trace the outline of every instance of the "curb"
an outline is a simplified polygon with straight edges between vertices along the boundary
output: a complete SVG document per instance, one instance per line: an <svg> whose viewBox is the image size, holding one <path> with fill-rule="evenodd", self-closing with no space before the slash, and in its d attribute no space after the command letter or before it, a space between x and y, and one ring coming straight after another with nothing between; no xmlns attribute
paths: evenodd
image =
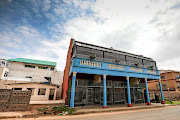
<svg viewBox="0 0 180 120"><path fill-rule="evenodd" d="M148 109L156 108L169 107L167 106L154 106L152 107L142 107L132 108L134 107L123 109L117 109L119 108L115 109L108 109L96 110L88 111L79 112L77 111L76 113L75 111L73 115L88 114L89 113L96 113L109 112L122 111L128 111L135 110ZM175 106L174 104L173 106Z"/></svg>

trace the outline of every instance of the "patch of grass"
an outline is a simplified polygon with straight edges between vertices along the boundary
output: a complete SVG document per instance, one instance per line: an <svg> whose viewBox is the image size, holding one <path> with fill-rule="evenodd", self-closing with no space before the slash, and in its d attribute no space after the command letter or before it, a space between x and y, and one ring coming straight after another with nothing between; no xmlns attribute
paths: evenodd
<svg viewBox="0 0 180 120"><path fill-rule="evenodd" d="M166 104L175 104L180 105L180 101L166 101Z"/></svg>

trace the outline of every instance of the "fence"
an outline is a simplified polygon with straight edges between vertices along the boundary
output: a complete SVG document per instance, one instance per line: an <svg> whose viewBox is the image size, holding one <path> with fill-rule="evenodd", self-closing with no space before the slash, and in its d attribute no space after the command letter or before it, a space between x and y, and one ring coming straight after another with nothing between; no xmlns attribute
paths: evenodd
<svg viewBox="0 0 180 120"><path fill-rule="evenodd" d="M10 89L0 89L0 111L23 111L28 109L29 104L31 95L31 91L14 91Z"/></svg>
<svg viewBox="0 0 180 120"><path fill-rule="evenodd" d="M163 95L165 100L168 101L170 100L170 99L171 96L171 100L173 101L180 101L180 93L170 93L170 96L169 98L169 93L168 92L164 92ZM158 103L162 100L160 91L154 91L152 92L153 91L149 92L151 102L155 102Z"/></svg>

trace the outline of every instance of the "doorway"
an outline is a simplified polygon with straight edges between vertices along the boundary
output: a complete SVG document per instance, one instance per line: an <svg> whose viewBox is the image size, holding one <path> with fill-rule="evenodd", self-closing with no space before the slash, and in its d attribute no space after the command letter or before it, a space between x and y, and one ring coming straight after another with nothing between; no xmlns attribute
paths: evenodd
<svg viewBox="0 0 180 120"><path fill-rule="evenodd" d="M53 100L54 99L54 95L55 89L50 89L49 98L49 100Z"/></svg>

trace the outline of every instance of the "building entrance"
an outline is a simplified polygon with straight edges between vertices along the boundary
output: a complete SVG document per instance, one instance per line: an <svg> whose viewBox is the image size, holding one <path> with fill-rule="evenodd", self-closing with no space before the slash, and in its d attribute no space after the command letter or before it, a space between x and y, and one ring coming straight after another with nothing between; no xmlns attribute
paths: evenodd
<svg viewBox="0 0 180 120"><path fill-rule="evenodd" d="M76 84L75 95L75 105L91 105L98 104L102 105L103 103L103 84L102 80L100 83L95 83L91 80L77 80ZM127 91L126 82L122 81L117 81L107 80L106 86L107 88L107 103L108 105L123 104L127 103ZM131 95L132 103L136 103L143 102L143 93L141 89L140 84L136 85L132 85L131 88Z"/></svg>

